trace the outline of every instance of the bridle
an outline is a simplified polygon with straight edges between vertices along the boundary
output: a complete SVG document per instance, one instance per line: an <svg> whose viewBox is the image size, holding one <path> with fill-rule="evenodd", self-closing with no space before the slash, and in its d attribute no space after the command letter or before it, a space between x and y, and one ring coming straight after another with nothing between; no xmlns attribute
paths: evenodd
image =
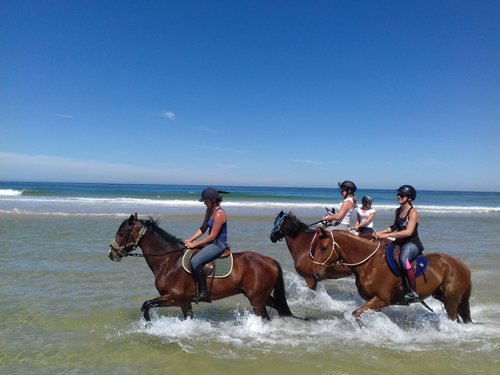
<svg viewBox="0 0 500 375"><path fill-rule="evenodd" d="M281 229L281 225L282 221L286 218L287 214L282 212L276 220L274 224L273 228L271 232L271 235L276 237L277 240L280 241L285 237Z"/></svg>
<svg viewBox="0 0 500 375"><path fill-rule="evenodd" d="M340 253L342 250L339 244L334 239L333 231L328 231L328 233L332 239L332 244L330 254L324 262L319 262L314 259L314 254L312 246L310 252L310 256L312 259L314 264L321 265L319 266L327 267L332 265L328 263L335 253L338 263L342 263L343 265L352 267L360 265L368 261L372 257L373 257L380 247L381 243L380 239L376 248L368 257L359 262L353 263L346 263L341 260L339 254L335 249L337 247ZM315 237L312 242L314 244Z"/></svg>
<svg viewBox="0 0 500 375"><path fill-rule="evenodd" d="M276 237L277 240L280 241L286 236L286 234L282 232L281 225L282 227L282 221L289 215L286 213L281 212L279 216L275 221L273 228L271 232L271 235ZM305 226L309 228L320 223L321 223L325 222L322 220L320 220Z"/></svg>
<svg viewBox="0 0 500 375"><path fill-rule="evenodd" d="M144 257L144 254L134 253L132 251L136 250L140 243L140 242L147 232L150 226L145 224L141 221L143 225L138 234L137 238L134 240L132 232L137 221L134 221L133 225L128 225L128 230L124 237L125 244L121 245L117 243L115 238L110 244L110 250L108 256L111 256L112 251L119 257L117 260L121 259L121 258L130 256L133 257ZM181 251L185 251L186 247L176 249L152 254L148 254L148 256L164 256ZM127 241L130 239L129 243Z"/></svg>
<svg viewBox="0 0 500 375"><path fill-rule="evenodd" d="M130 252L138 248L138 246L143 237L146 233L149 227L144 225L140 230L138 235L136 239L133 238L132 233L133 229L135 225L135 221L133 225L129 225L125 238L125 244L123 245L118 244L115 239L110 243L110 247L119 257L136 256L141 256L141 254L134 254ZM126 242L130 237L132 241Z"/></svg>
<svg viewBox="0 0 500 375"><path fill-rule="evenodd" d="M335 249L336 246L341 250L340 246L336 242L334 238L333 233L330 231L328 232L332 239L332 244L330 253L326 260L323 262L319 262L315 260L314 255L314 251L312 245L315 241L317 236L317 232L315 235L312 241L311 242L311 247L309 253L311 260L312 258L312 263L318 265L325 267L330 266L329 262L333 255L335 254L337 258L337 262L340 262L340 258L338 254Z"/></svg>

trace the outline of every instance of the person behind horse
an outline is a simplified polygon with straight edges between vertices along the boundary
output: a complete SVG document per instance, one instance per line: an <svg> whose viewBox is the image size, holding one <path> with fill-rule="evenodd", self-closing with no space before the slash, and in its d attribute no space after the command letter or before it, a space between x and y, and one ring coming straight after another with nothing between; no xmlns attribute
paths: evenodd
<svg viewBox="0 0 500 375"><path fill-rule="evenodd" d="M374 228L373 230L374 225L373 221L376 215L376 210L372 208L373 199L367 195L362 197L362 207L357 209L357 220L355 226L352 228L355 230L361 235L372 235L374 232Z"/></svg>
<svg viewBox="0 0 500 375"><path fill-rule="evenodd" d="M203 271L203 266L207 263L219 257L227 247L227 218L225 212L220 206L222 199L218 190L209 187L202 191L200 202L204 202L205 206L207 207L203 223L199 229L188 239L184 243L186 248L190 249L201 248L201 250L192 257L191 262L193 278L198 286L198 295L195 301L207 302L211 302L211 298L207 288L206 276ZM208 235L203 239L196 241L199 238L209 229Z"/></svg>
<svg viewBox="0 0 500 375"><path fill-rule="evenodd" d="M356 206L356 198L354 194L357 189L356 185L351 181L347 180L340 183L338 183L343 200L337 213L330 212L323 216L322 220L328 222L333 222L331 229L338 230L348 230L350 225L351 215L353 211Z"/></svg>
<svg viewBox="0 0 500 375"><path fill-rule="evenodd" d="M418 300L419 296L416 292L416 279L414 270L411 266L411 262L424 250L424 248L419 238L418 231L419 215L417 210L413 207L412 202L416 199L417 193L415 189L410 185L402 185L397 191L397 197L400 207L396 210L394 224L382 231L376 233L377 238L385 238L392 237L396 239L392 242L400 247L399 262L402 277L403 285L407 289L403 299L406 301Z"/></svg>

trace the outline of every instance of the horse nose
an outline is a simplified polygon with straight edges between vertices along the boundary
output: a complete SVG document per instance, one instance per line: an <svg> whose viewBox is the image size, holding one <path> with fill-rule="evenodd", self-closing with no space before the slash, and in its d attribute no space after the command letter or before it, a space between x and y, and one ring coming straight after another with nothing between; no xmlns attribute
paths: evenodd
<svg viewBox="0 0 500 375"><path fill-rule="evenodd" d="M108 257L113 261L117 261L117 262L121 260L121 259L116 253L113 249L110 249L108 253Z"/></svg>

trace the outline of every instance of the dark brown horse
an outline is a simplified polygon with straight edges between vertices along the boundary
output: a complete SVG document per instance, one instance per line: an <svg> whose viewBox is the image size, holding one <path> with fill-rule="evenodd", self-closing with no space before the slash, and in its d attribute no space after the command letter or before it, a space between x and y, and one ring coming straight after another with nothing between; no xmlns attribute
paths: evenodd
<svg viewBox="0 0 500 375"><path fill-rule="evenodd" d="M359 294L367 302L352 313L357 319L368 309L378 310L385 306L399 304L408 304L403 302L400 277L394 275L387 264L385 254L385 241L375 240L371 241L354 235L346 231L326 231L322 228L317 228L317 238L313 240L313 254L315 261L315 270L319 273L323 273L326 266L337 262L341 262L350 267L354 273ZM449 318L458 321L460 316L464 324L472 322L470 314L469 299L472 286L470 269L460 260L447 254L435 253L424 254L428 261L428 267L423 276L417 278L416 288L421 300L431 296L442 302Z"/></svg>
<svg viewBox="0 0 500 375"><path fill-rule="evenodd" d="M140 247L147 263L155 277L155 284L160 296L144 302L141 309L145 320L150 321L149 309L155 307L164 307L177 306L181 308L185 318L193 316L192 302L196 295L196 288L192 277L183 269L182 259L185 248L182 241L157 226L157 222L152 219L146 220L139 220L136 213L121 224L110 247L109 258L114 261L119 261L122 257L129 256L134 249ZM270 319L265 306L275 308L280 316L293 316L287 303L281 266L277 261L267 256L250 251L233 253L233 266L232 271L228 277L210 279L208 283L213 301L242 293L248 298L255 314L263 318Z"/></svg>
<svg viewBox="0 0 500 375"><path fill-rule="evenodd" d="M282 211L276 216L270 236L270 240L274 243L285 238L286 243L293 259L295 268L298 274L305 279L307 285L310 289L315 290L319 281L326 279L336 279L346 277L352 275L352 271L347 267L340 264L335 264L325 269L321 276L315 274L313 260L310 255L312 241L315 236L315 231L298 219L291 211L287 214Z"/></svg>

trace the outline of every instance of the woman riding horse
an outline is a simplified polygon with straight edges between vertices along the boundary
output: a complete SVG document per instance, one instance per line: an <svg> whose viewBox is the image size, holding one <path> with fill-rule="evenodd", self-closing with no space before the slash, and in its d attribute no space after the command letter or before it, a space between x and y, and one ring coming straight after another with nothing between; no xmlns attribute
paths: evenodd
<svg viewBox="0 0 500 375"><path fill-rule="evenodd" d="M155 278L154 282L160 296L144 302L141 309L145 320L150 321L149 309L156 307L163 307L176 306L180 307L185 318L193 316L192 305L193 299L196 295L196 287L191 276L183 265L183 260L185 247L182 241L160 228L154 220L139 220L136 213L121 224L110 246L109 258L114 261L119 261L124 257L138 254L132 253L137 247L141 248L143 255ZM231 271L225 276L213 278L210 286L212 301L243 293L248 299L255 314L263 318L270 319L265 306L276 309L280 317L293 316L287 303L285 292L282 268L278 262L268 256L249 251L232 253L233 258Z"/></svg>
<svg viewBox="0 0 500 375"><path fill-rule="evenodd" d="M348 267L338 264L333 265L327 268L324 277L320 278L315 274L313 260L310 255L311 244L315 236L315 231L309 227L319 222L307 225L297 218L291 211L287 213L281 211L275 218L270 236L271 242L276 243L284 238L286 242L288 249L293 259L295 268L298 274L305 279L306 284L310 289L315 290L319 281L326 279L338 279L352 275L351 271Z"/></svg>
<svg viewBox="0 0 500 375"><path fill-rule="evenodd" d="M403 185L397 189L397 197L400 207L396 210L394 224L382 231L376 233L377 237L382 239L391 237L394 238L393 244L400 247L400 253L398 259L402 277L403 285L406 289L405 300L410 301L419 299L416 289L416 279L414 271L411 264L416 257L421 254L424 249L418 235L418 229L419 215L417 210L413 207L412 202L416 199L417 193L413 186L409 185Z"/></svg>
<svg viewBox="0 0 500 375"><path fill-rule="evenodd" d="M400 288L401 280L392 269L384 251L386 240L370 240L355 235L347 231L327 231L319 226L316 230L317 235L311 246L311 254L314 258L315 270L320 278L332 264L341 263L351 269L356 279L356 286L361 297L367 302L352 312L357 319L368 309L378 310L388 305L408 305L410 301L404 301ZM470 269L460 260L447 254L433 253L426 256L422 263L427 263L427 267L422 276L417 278L416 284L422 301L430 295L442 302L449 318L456 321L460 315L464 323L472 322L470 314L469 300L472 286Z"/></svg>
<svg viewBox="0 0 500 375"><path fill-rule="evenodd" d="M224 252L227 247L227 218L225 212L219 205L222 201L221 192L213 188L207 188L202 191L200 202L204 202L206 209L204 221L199 229L188 239L184 241L186 248L191 249L201 248L192 258L191 262L194 280L198 286L198 295L195 302L212 302L207 288L206 277L203 271L203 266L207 263L217 258ZM208 229L209 235L196 243L195 240L202 236Z"/></svg>

